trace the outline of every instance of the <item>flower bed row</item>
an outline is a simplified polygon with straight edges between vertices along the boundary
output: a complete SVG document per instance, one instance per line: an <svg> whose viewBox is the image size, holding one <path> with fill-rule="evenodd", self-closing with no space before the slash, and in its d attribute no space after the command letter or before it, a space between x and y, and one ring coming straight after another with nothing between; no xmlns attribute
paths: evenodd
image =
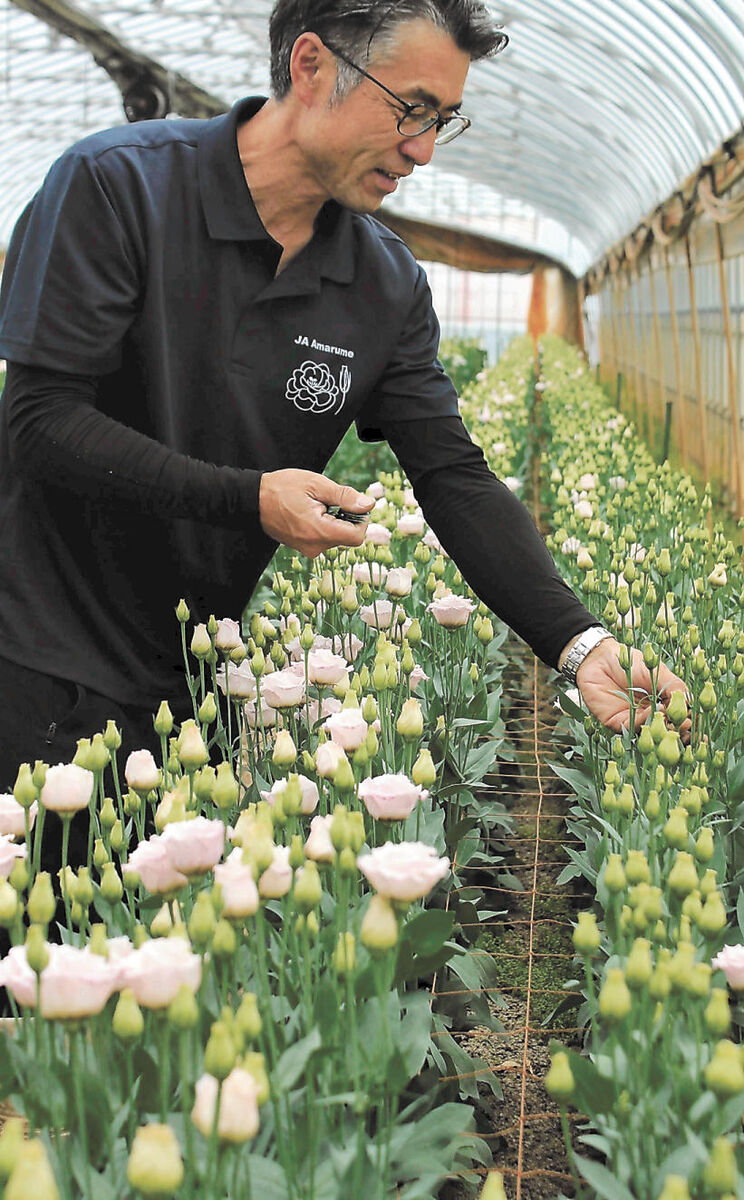
<svg viewBox="0 0 744 1200"><path fill-rule="evenodd" d="M503 808L480 800L476 789L503 745L498 684L503 634L471 596L423 522L400 476L392 473L371 487L378 506L361 550L335 551L309 565L287 554L278 558L270 597L241 623L226 618L193 625L185 603L177 609L194 717L177 726L165 702L153 719L161 753L143 750L119 762L120 735L112 723L80 744L73 764L22 764L13 794L0 801L0 920L14 943L0 970L18 1019L12 1036L0 1038L0 1086L39 1136L23 1144L20 1122L8 1121L0 1138L0 1170L9 1200L32 1194L48 1197L188 1196L294 1198L387 1197L396 1186L404 1200L432 1198L446 1173L490 1160L464 1098L493 1077L448 1032L493 1021L484 997L494 986L488 956L467 956L460 922L472 929L477 888L452 898L451 848L463 864L480 861L481 839L505 824ZM64 859L57 888L40 866L44 829L61 820ZM87 813L90 825L87 864L66 865L69 825L76 812ZM433 1014L428 986L435 971L444 1001ZM439 1076L462 1081L439 1088Z"/></svg>
<svg viewBox="0 0 744 1200"><path fill-rule="evenodd" d="M662 658L687 681L693 728L688 746L677 733L687 715L686 705L671 705L667 722L659 712L638 734L612 737L569 698L565 698L567 749L555 769L577 794L566 825L584 849L566 848L571 860L561 880L582 876L597 889L596 908L581 915L574 937L582 977L566 986L584 988L591 1035L584 1055L557 1050L546 1086L557 1100L577 1106L591 1121L581 1139L608 1164L571 1153L579 1190L611 1200L699 1200L743 1195L741 1119L744 1100L744 1060L740 1043L743 1013L737 998L744 984L744 870L742 832L744 821L744 635L741 618L744 579L740 551L710 518L711 502L685 475L655 463L623 416L611 407L575 350L553 338L542 342L537 422L543 430L543 501L554 529L548 541L564 574L592 610L628 646L638 646L652 672ZM488 377L471 389L469 404L488 418L490 383ZM517 346L515 372L528 370L530 349ZM480 436L495 468L499 461L489 430ZM500 420L494 437L504 453Z"/></svg>

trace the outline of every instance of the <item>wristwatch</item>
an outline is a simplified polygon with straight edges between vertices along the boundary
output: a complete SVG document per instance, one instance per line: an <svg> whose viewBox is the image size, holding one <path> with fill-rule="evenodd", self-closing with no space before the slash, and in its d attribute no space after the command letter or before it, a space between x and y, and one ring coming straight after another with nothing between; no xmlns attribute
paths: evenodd
<svg viewBox="0 0 744 1200"><path fill-rule="evenodd" d="M572 686L576 686L577 671L587 656L601 641L614 636L611 632L600 626L592 626L581 633L568 652L560 671L563 676Z"/></svg>

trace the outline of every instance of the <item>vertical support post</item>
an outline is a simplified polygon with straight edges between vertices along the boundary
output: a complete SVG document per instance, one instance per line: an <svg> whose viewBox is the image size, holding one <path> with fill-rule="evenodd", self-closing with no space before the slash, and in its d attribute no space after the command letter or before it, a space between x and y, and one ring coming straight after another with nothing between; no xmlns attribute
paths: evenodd
<svg viewBox="0 0 744 1200"><path fill-rule="evenodd" d="M626 325L628 336L628 351L627 380L631 378L631 369L634 375L633 404L633 419L636 429L640 431L639 418L639 384L637 364L638 359L637 350L637 338L631 297L632 285L631 270L630 266L623 272L624 284Z"/></svg>
<svg viewBox="0 0 744 1200"><path fill-rule="evenodd" d="M660 397L660 410L659 415L661 420L666 421L666 408L667 404L663 353L661 333L655 278L652 256L649 255L649 279L653 321L655 347L659 381Z"/></svg>
<svg viewBox="0 0 744 1200"><path fill-rule="evenodd" d="M642 422L639 422L639 431L649 440L650 423L649 419L650 401L648 370L648 357L646 343L646 324L641 303L641 275L637 259L633 266L633 271L636 300L638 335L636 375L636 385L638 390L639 402L642 407Z"/></svg>
<svg viewBox="0 0 744 1200"><path fill-rule="evenodd" d="M619 368L619 337L616 324L616 308L615 304L611 277L606 277L605 283L602 294L607 298L610 325L612 337L612 373L616 375Z"/></svg>
<svg viewBox="0 0 744 1200"><path fill-rule="evenodd" d="M614 277L615 289L618 301L617 310L621 341L621 349L620 360L617 375L618 386L617 393L617 398L618 407L621 408L621 399L623 378L627 376L627 371L629 360L626 322L622 280L619 268ZM626 384L626 396L627 394L627 382Z"/></svg>
<svg viewBox="0 0 744 1200"><path fill-rule="evenodd" d="M687 444L683 389L679 332L672 275L669 259L668 248L665 244L663 248L664 264L669 302L674 364L677 417L677 428L679 445L683 466L687 467Z"/></svg>
<svg viewBox="0 0 744 1200"><path fill-rule="evenodd" d="M738 392L735 370L728 290L726 278L722 230L721 223L716 223L716 243L725 337L728 380L728 388L731 424L735 493L736 515L739 519L744 513L744 494L742 475L741 423L738 408Z"/></svg>
<svg viewBox="0 0 744 1200"><path fill-rule="evenodd" d="M692 257L691 242L689 232L685 238L685 247L686 253L693 341L695 385L698 403L700 448L703 472L706 483L710 483L710 467L708 455L707 422L706 408L703 384L700 330L696 298L696 287Z"/></svg>

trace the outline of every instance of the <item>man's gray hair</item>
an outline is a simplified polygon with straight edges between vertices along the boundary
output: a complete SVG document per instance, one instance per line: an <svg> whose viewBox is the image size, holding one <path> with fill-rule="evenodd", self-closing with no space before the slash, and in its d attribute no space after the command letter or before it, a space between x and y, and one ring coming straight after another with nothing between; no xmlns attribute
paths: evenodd
<svg viewBox="0 0 744 1200"><path fill-rule="evenodd" d="M397 0L393 3L376 0L277 0L270 19L271 81L272 95L279 100L285 97L291 89L290 61L293 44L303 32L313 32L347 58L364 66L374 57L391 49L400 25L415 20L426 20L449 35L460 50L468 54L473 61L494 55L509 41L494 19L486 4L478 0ZM334 99L341 98L360 82L360 75L339 59L337 84Z"/></svg>

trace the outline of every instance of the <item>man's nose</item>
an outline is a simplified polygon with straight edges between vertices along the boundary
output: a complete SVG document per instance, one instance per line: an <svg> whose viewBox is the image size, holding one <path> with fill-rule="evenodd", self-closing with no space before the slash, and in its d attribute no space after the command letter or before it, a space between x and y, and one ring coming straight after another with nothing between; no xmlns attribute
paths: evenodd
<svg viewBox="0 0 744 1200"><path fill-rule="evenodd" d="M401 152L405 157L410 159L417 165L423 166L428 164L433 156L437 132L436 125L429 130L416 136L407 138L400 146Z"/></svg>

